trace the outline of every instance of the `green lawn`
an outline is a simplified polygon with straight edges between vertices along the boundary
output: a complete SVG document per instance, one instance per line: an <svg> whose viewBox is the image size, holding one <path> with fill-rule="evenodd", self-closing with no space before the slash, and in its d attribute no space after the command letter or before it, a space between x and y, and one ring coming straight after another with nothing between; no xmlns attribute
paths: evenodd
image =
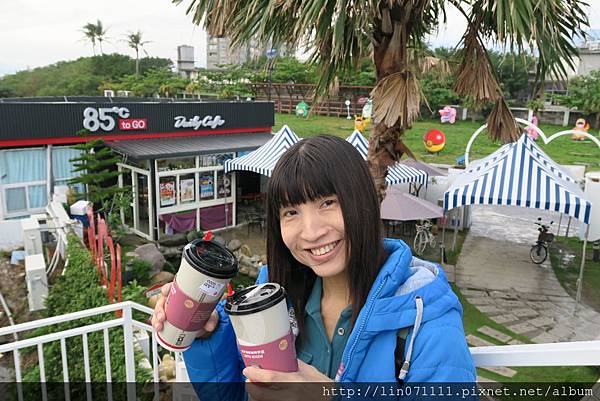
<svg viewBox="0 0 600 401"><path fill-rule="evenodd" d="M473 134L484 122L458 121L454 125L442 124L437 120L428 120L424 119L414 123L413 128L406 133L405 142L418 158L431 163L437 163L454 164L457 157L463 155L468 141ZM320 134L330 134L345 138L351 134L354 128L354 121L336 117L312 116L307 119L288 114L276 114L274 130L278 130L285 123L300 137L308 137ZM569 136L564 136L542 147L547 154L559 164L589 163L588 170L600 170L600 165L598 161L600 157L600 150L592 141L578 142L572 141ZM422 137L428 130L436 128L446 134L446 148L438 154L429 154L425 149L422 143ZM483 157L488 155L498 148L498 144L493 144L483 132L473 144L470 157L471 160ZM572 127L567 127L547 125L542 124L540 127L547 136ZM368 128L364 136L369 134Z"/></svg>
<svg viewBox="0 0 600 401"><path fill-rule="evenodd" d="M565 290L574 298L576 297L576 285L579 274L583 244L578 238L569 237L568 239L564 237L559 237L550 247L550 254L553 269L557 278ZM598 312L600 312L600 262L596 262L592 261L592 243L588 242L586 249L586 261L585 265L582 292L582 302ZM565 255L574 255L574 257L570 256Z"/></svg>

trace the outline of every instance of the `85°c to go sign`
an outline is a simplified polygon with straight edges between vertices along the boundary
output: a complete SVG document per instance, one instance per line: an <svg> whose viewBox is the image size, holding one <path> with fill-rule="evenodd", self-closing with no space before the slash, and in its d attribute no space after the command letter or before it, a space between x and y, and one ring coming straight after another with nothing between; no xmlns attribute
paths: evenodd
<svg viewBox="0 0 600 401"><path fill-rule="evenodd" d="M118 121L118 129L126 131L129 130L143 130L147 128L147 119L143 118L129 118L130 112L126 107L116 107L109 108L100 108L88 107L83 110L83 127L91 132L95 132L100 129L104 131L112 131L116 127Z"/></svg>

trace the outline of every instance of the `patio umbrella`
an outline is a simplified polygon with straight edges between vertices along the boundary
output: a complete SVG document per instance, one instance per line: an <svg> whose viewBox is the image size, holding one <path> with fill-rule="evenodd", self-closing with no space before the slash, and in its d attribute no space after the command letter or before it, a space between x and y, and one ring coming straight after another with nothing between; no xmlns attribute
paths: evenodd
<svg viewBox="0 0 600 401"><path fill-rule="evenodd" d="M385 198L381 205L381 218L389 220L398 220L402 221L438 218L443 216L443 208L437 206L425 200L400 191L392 187L389 187Z"/></svg>
<svg viewBox="0 0 600 401"><path fill-rule="evenodd" d="M400 161L399 163L426 172L430 176L448 176L447 172L444 171L425 162L411 158L407 158Z"/></svg>

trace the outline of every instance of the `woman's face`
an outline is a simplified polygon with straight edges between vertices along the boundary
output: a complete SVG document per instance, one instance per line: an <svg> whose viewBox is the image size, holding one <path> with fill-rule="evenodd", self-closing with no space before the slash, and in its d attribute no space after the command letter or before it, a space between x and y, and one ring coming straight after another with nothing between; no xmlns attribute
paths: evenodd
<svg viewBox="0 0 600 401"><path fill-rule="evenodd" d="M319 277L332 277L344 272L347 265L347 259L344 222L342 211L337 196L333 195L298 205L280 208L280 224L283 241L297 261L311 268Z"/></svg>

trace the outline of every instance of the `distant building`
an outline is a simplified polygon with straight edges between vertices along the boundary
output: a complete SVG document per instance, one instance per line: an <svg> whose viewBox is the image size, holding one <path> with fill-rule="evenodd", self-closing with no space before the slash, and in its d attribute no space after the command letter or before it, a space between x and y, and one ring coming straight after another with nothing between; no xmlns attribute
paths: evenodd
<svg viewBox="0 0 600 401"><path fill-rule="evenodd" d="M197 70L195 66L194 51L194 47L187 45L181 45L177 47L177 70L180 75L185 78L195 78L196 72Z"/></svg>
<svg viewBox="0 0 600 401"><path fill-rule="evenodd" d="M207 69L217 69L224 65L236 65L243 64L266 54L267 50L273 47L270 43L266 44L261 44L255 38L251 39L250 43L236 48L232 48L230 38L226 37L222 37L208 36L207 53ZM290 54L294 54L293 48L285 44L277 46L277 57L284 57Z"/></svg>
<svg viewBox="0 0 600 401"><path fill-rule="evenodd" d="M590 39L585 42L579 49L579 60L577 69L576 74L578 76L586 75L595 70L600 69L600 39Z"/></svg>

